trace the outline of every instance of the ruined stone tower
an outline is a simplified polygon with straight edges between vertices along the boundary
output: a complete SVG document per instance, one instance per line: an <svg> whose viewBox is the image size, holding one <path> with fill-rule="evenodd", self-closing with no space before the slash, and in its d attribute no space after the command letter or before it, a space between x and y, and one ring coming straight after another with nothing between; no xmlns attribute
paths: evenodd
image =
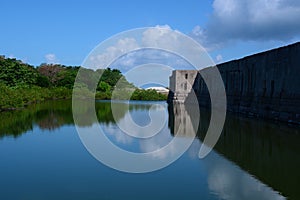
<svg viewBox="0 0 300 200"><path fill-rule="evenodd" d="M175 101L183 103L186 99L188 95L191 91L198 72L197 70L176 70L172 72L172 75L169 80L170 85L169 90L170 88L169 96L169 100L175 100Z"/></svg>

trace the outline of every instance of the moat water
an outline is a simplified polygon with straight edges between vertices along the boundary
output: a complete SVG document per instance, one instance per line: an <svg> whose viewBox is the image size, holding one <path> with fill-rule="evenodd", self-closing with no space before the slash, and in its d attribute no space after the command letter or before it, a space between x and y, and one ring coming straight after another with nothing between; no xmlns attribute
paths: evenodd
<svg viewBox="0 0 300 200"><path fill-rule="evenodd" d="M96 110L98 121L92 121L86 117L81 121L80 126L89 127L98 122L112 143L125 150L139 153L153 151L164 146L176 136L180 141L193 134L193 124L198 124L200 128L196 132L197 136L188 150L176 161L170 165L160 170L148 173L134 174L117 171L108 167L97 160L86 150L78 135L74 124L72 112L72 103L68 101L49 101L21 110L1 113L0 132L0 199L131 199L234 199L238 200L245 199L300 199L300 144L300 128L253 119L227 115L223 132L216 146L205 159L199 159L198 155L209 121L209 113L201 110L201 120L195 122L191 114L191 109L181 106L180 116L173 113L175 107L169 108L165 102L147 102L131 101L128 110L125 102L117 102L119 109L117 117L112 115L110 102L102 101L96 102ZM165 125L158 135L145 139L139 139L126 134L119 129L116 122L123 121L129 114L137 124L144 126L150 123L149 110L160 110L164 107L167 118ZM181 122L185 127L178 137L176 128L181 118L188 119ZM83 103L81 110L85 110Z"/></svg>

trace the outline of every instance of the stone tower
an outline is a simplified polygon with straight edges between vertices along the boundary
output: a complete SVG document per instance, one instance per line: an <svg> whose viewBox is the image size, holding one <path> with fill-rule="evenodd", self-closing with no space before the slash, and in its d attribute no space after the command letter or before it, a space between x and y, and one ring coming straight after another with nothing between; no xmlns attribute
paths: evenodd
<svg viewBox="0 0 300 200"><path fill-rule="evenodd" d="M197 70L176 70L174 71L173 71L169 81L170 81L170 86L169 101L176 101L182 103L184 102L188 95L191 91L198 72Z"/></svg>

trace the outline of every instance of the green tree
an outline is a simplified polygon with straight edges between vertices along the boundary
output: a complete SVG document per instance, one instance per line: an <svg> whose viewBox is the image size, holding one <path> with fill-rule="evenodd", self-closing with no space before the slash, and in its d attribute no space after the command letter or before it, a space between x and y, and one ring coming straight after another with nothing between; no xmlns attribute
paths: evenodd
<svg viewBox="0 0 300 200"><path fill-rule="evenodd" d="M58 73L58 78L59 76L57 83L56 81L56 86L62 86L71 89L73 88L74 84L79 68L80 67L67 67Z"/></svg>
<svg viewBox="0 0 300 200"><path fill-rule="evenodd" d="M0 82L1 82L10 87L14 87L22 85L33 85L37 83L37 80L38 74L36 70L33 66L23 63L21 61L14 59L6 58L6 59L2 57L0 60Z"/></svg>
<svg viewBox="0 0 300 200"><path fill-rule="evenodd" d="M102 92L106 92L104 93L109 92L111 91L111 86L107 83L103 81L100 81L97 88L97 91Z"/></svg>

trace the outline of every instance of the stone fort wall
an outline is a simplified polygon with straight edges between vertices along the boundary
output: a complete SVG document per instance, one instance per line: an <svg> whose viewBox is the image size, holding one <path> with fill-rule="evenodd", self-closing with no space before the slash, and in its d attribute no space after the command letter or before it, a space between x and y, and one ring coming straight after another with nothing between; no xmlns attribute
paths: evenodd
<svg viewBox="0 0 300 200"><path fill-rule="evenodd" d="M227 99L227 110L235 113L239 113L251 116L293 123L300 123L300 41L298 43L264 52L256 54L237 60L230 61L216 66L220 72L225 86ZM175 70L170 78L170 90L168 102L177 101L185 102L192 89L195 91L200 106L210 107L210 99L208 91L204 81L200 74L201 72L193 70Z"/></svg>

